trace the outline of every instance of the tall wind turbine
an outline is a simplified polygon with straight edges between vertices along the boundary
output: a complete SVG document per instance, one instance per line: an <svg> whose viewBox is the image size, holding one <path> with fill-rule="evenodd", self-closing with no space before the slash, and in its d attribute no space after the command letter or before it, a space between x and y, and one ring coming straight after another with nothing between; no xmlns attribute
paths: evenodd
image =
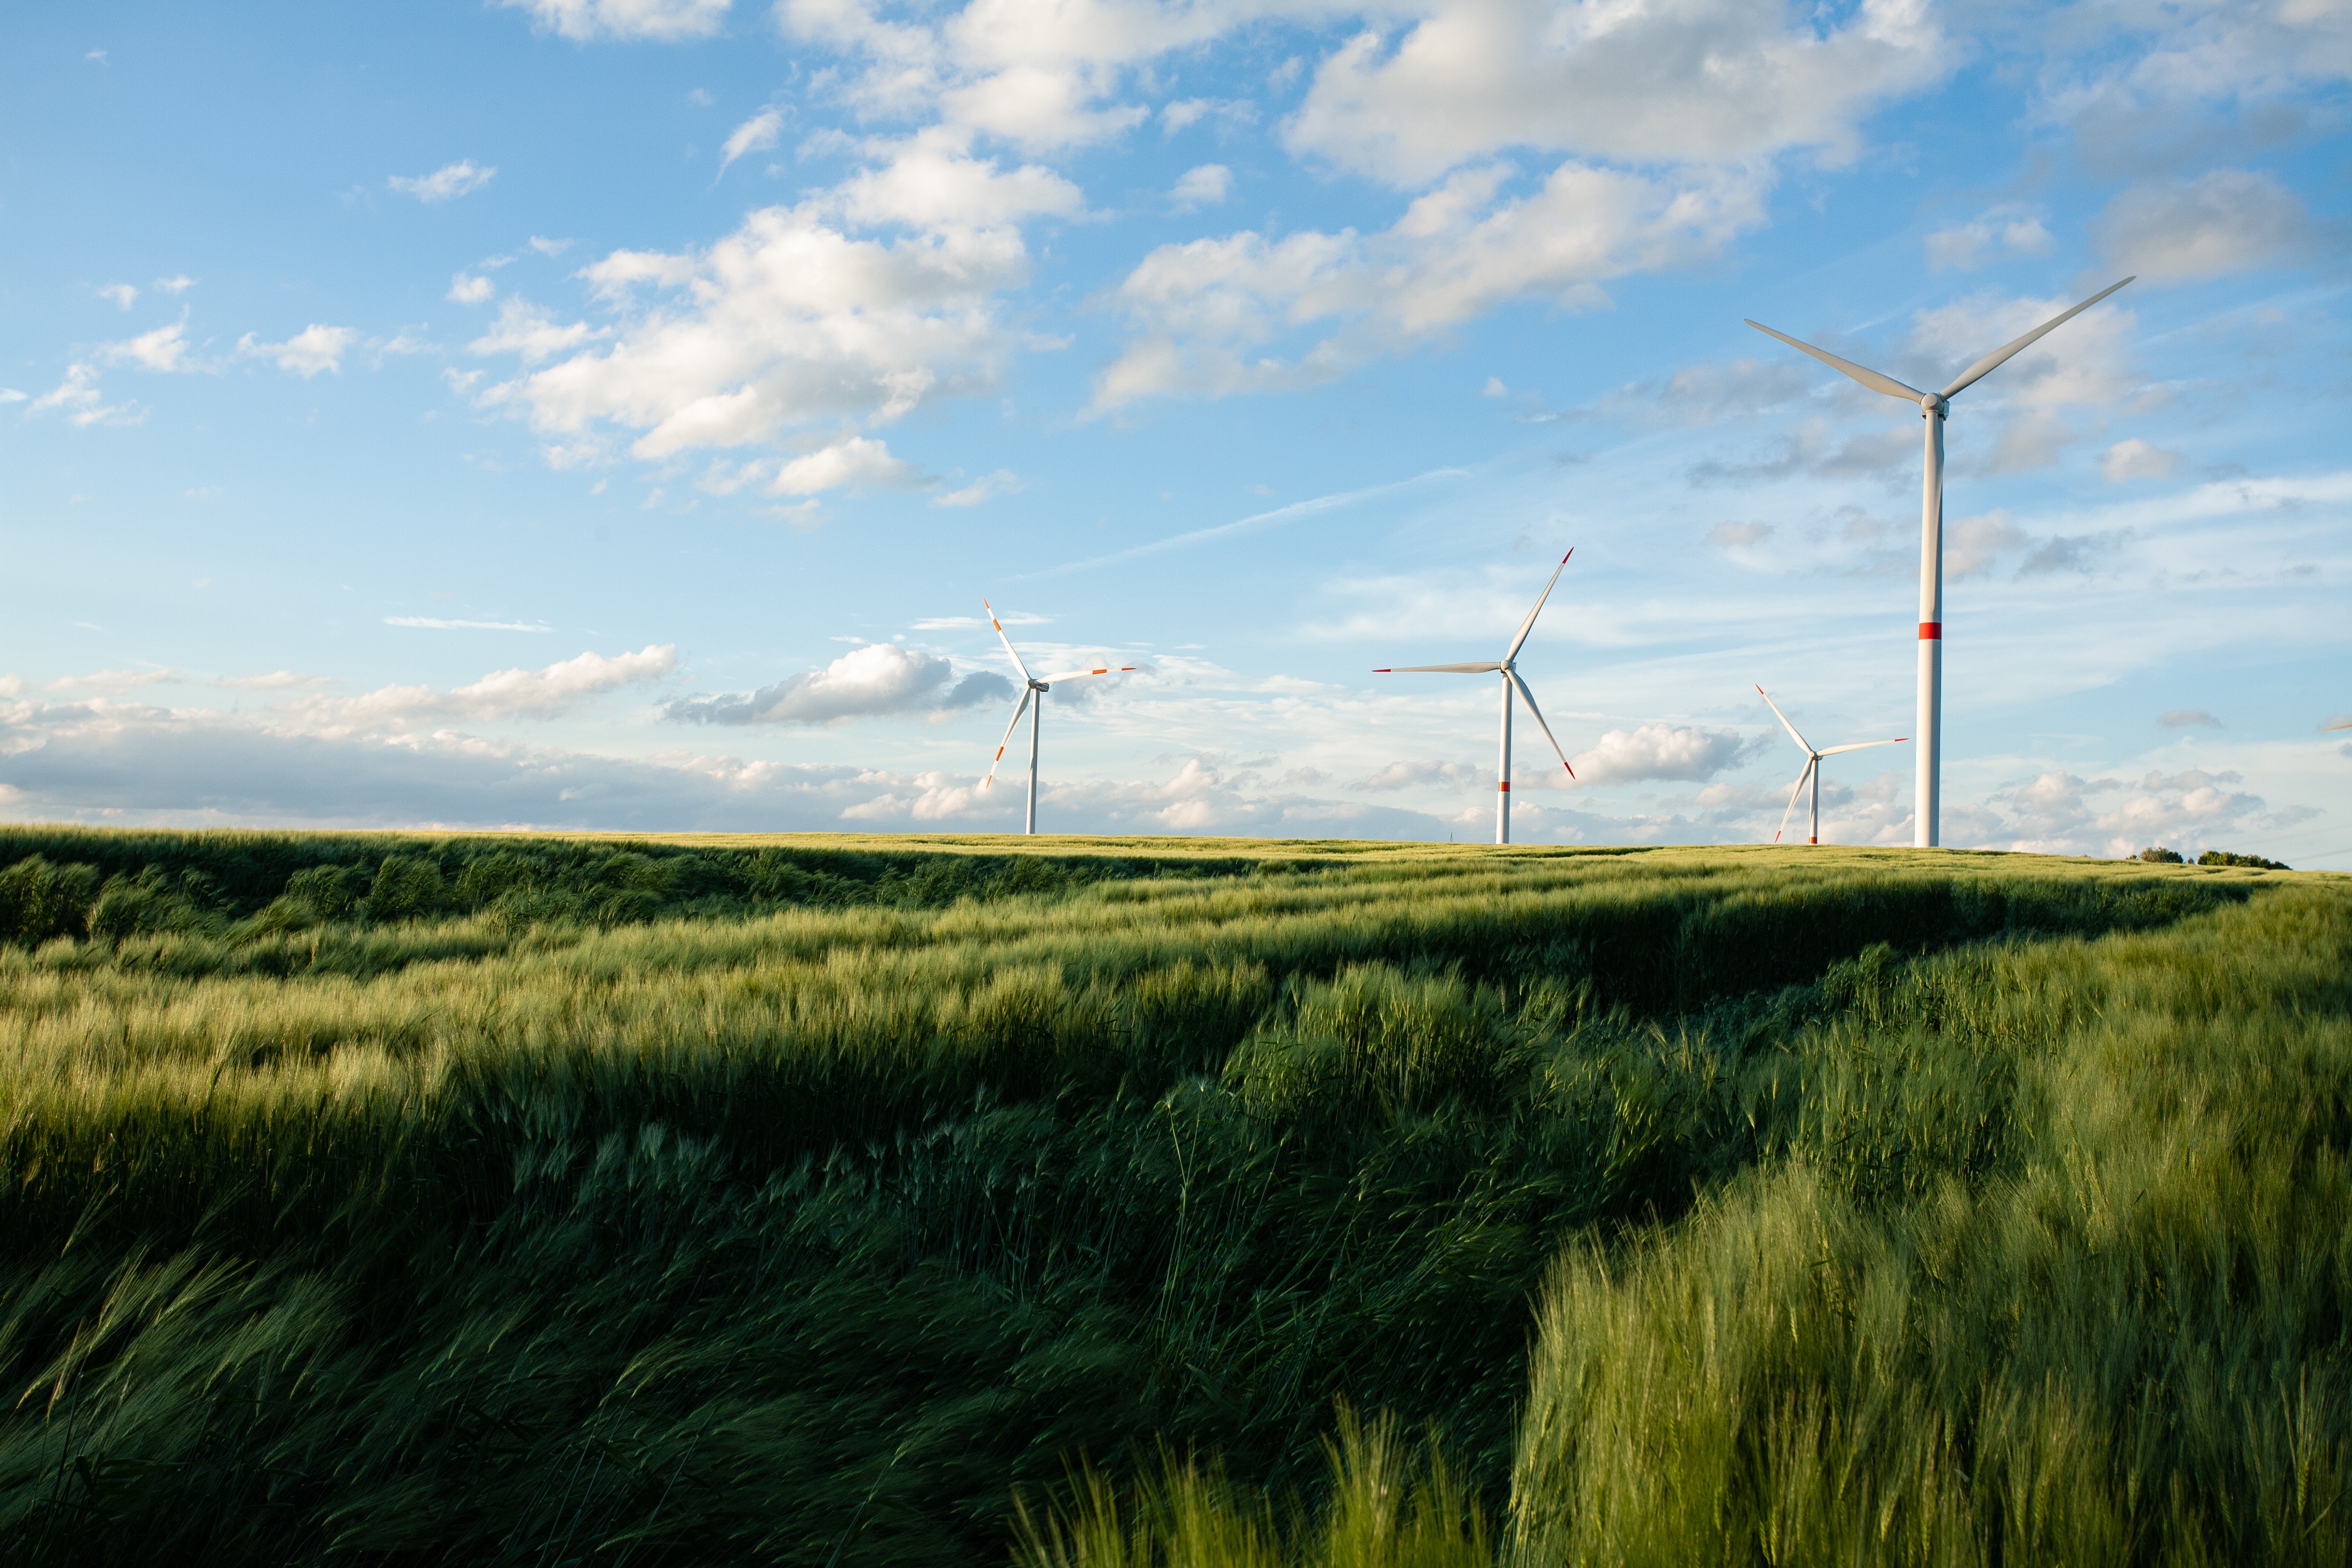
<svg viewBox="0 0 2352 1568"><path fill-rule="evenodd" d="M1939 843L1940 730L1943 570L1941 531L1943 480L1943 428L1951 398L2059 326L2135 279L2129 276L1977 361L1939 393L1924 393L1882 374L1853 363L1748 319L1747 323L1835 369L1868 388L1919 405L1926 428L1917 668L1917 729L1920 746L1916 778L1915 845L1925 848Z"/></svg>
<svg viewBox="0 0 2352 1568"><path fill-rule="evenodd" d="M1774 842L1779 843L1798 795L1810 779L1812 786L1809 845L1819 845L1819 819L1820 763L1827 756L1886 744L1900 743L1909 737L1843 744L1819 750L1812 748L1759 684L1757 689L1799 745L1806 752L1808 759L1794 785L1780 827L1776 831Z"/></svg>
<svg viewBox="0 0 2352 1568"><path fill-rule="evenodd" d="M990 623L1024 680L1024 689L1000 743L982 787L990 787L1005 749L1024 711L1029 713L1031 723L1024 834L1035 834L1039 744L1039 723L1042 714L1042 700L1053 682L1133 670L1137 667L1101 667L1061 672L1040 678L1032 675L994 615L992 607L984 598L983 605L990 616Z"/></svg>
<svg viewBox="0 0 2352 1568"><path fill-rule="evenodd" d="M1509 797L1512 755L1511 734L1514 689L1524 700L1572 779L1573 769L1544 720L1530 690L1513 664L1572 551L1566 555L1520 626L1500 661L1375 669L1373 673L1428 673L1501 674L1500 743L1496 844L1509 843Z"/></svg>

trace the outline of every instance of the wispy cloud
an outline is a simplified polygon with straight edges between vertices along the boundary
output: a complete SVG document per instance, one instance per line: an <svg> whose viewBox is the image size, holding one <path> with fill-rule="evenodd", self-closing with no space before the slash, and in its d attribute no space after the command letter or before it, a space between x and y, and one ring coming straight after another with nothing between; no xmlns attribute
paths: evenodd
<svg viewBox="0 0 2352 1568"><path fill-rule="evenodd" d="M388 186L428 204L440 203L472 193L488 184L497 173L495 166L478 166L469 159L449 163L424 176L389 176Z"/></svg>
<svg viewBox="0 0 2352 1568"><path fill-rule="evenodd" d="M485 630L550 634L554 628L543 623L509 622L414 616L385 616L383 624L403 627L447 630Z"/></svg>

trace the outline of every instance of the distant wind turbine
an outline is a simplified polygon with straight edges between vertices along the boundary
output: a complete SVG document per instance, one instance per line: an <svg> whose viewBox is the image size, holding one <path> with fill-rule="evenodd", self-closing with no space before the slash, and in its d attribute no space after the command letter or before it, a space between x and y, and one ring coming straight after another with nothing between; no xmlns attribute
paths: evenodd
<svg viewBox="0 0 2352 1568"><path fill-rule="evenodd" d="M1917 727L1920 746L1916 774L1915 845L1925 848L1939 843L1940 724L1943 563L1942 558L1943 427L1951 398L2059 326L2135 279L2127 277L1976 362L1939 393L1924 393L1875 371L1853 363L1749 319L1747 323L1832 367L1874 390L1919 405L1926 426L1917 667Z"/></svg>
<svg viewBox="0 0 2352 1568"><path fill-rule="evenodd" d="M1900 743L1908 737L1844 744L1819 750L1812 748L1759 685L1756 688L1796 742L1807 752L1807 761L1793 787L1780 828L1776 830L1774 843L1780 842L1797 797L1810 780L1812 784L1809 844L1819 845L1819 819L1820 763L1827 756L1887 744Z"/></svg>
<svg viewBox="0 0 2352 1568"><path fill-rule="evenodd" d="M992 626L1024 679L1024 689L1000 743L982 787L990 787L1005 749L1024 711L1031 716L1027 796L1024 833L1035 834L1039 744L1039 722L1042 713L1042 699L1054 682L1133 670L1136 667L1100 667L1055 673L1040 679L1032 675L1009 639L988 602L983 600Z"/></svg>
<svg viewBox="0 0 2352 1568"><path fill-rule="evenodd" d="M1528 687L1516 670L1514 661L1573 550L1564 558L1525 619L1500 662L1481 662L1376 669L1372 673L1449 673L1479 674L1499 673L1502 677L1497 809L1496 844L1509 843L1509 796L1512 756L1512 709L1514 689L1522 698L1573 780L1573 769L1547 724Z"/></svg>

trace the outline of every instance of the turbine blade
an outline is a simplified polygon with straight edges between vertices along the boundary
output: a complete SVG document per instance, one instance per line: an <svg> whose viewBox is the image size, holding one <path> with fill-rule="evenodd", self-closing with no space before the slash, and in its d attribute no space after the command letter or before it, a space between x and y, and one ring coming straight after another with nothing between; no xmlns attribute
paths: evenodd
<svg viewBox="0 0 2352 1568"><path fill-rule="evenodd" d="M1553 747L1571 780L1575 778L1572 767L1543 717L1528 687L1516 670L1507 669L1506 674L1513 688L1515 688Z"/></svg>
<svg viewBox="0 0 2352 1568"><path fill-rule="evenodd" d="M1795 802L1813 771L1818 759L1809 752L1808 760L1792 788L1780 825L1774 836L1774 843L1779 843L1785 829L1789 816L1792 812Z"/></svg>
<svg viewBox="0 0 2352 1568"><path fill-rule="evenodd" d="M2348 720L2342 722L2327 724L2320 727L2322 732L2326 732L2348 729L2352 729L2352 720Z"/></svg>
<svg viewBox="0 0 2352 1568"><path fill-rule="evenodd" d="M1010 641L1001 624L993 615L992 608L984 598L983 605L988 611L991 624L1009 655L1020 670L1024 681L1034 681L1034 678L1031 674Z"/></svg>
<svg viewBox="0 0 2352 1568"><path fill-rule="evenodd" d="M1849 743L1826 749L1818 754L1824 757L1873 747L1906 742L1909 737L1898 737L1885 740Z"/></svg>
<svg viewBox="0 0 2352 1568"><path fill-rule="evenodd" d="M1919 402L1925 395L1888 376L1845 360L1749 319L1746 323L1838 370L1865 386L1891 396L1915 403Z"/></svg>
<svg viewBox="0 0 2352 1568"><path fill-rule="evenodd" d="M1086 668L1065 671L1038 678L1043 682L1048 684L1058 681L1084 677L1104 675L1109 673L1132 671L1139 667L1094 667Z"/></svg>
<svg viewBox="0 0 2352 1568"><path fill-rule="evenodd" d="M1000 742L982 785L983 790L992 784L993 773L1001 763L1003 753L1013 733L1036 694L1034 689L1025 689Z"/></svg>
<svg viewBox="0 0 2352 1568"><path fill-rule="evenodd" d="M1981 359L1964 372L1939 395L1948 399L2072 318L2097 303L2135 279L2136 275L2118 281Z"/></svg>
<svg viewBox="0 0 2352 1568"><path fill-rule="evenodd" d="M1386 668L1375 669L1372 673L1493 673L1503 668L1497 662L1480 662L1417 667L1399 667L1393 669Z"/></svg>
<svg viewBox="0 0 2352 1568"><path fill-rule="evenodd" d="M1797 742L1811 755L1823 753L1815 753L1811 745L1781 711L1759 684L1756 688Z"/></svg>
<svg viewBox="0 0 2352 1568"><path fill-rule="evenodd" d="M1572 548L1559 564L1520 626L1501 663L1507 666L1514 659L1528 636L1544 604L1572 553Z"/></svg>

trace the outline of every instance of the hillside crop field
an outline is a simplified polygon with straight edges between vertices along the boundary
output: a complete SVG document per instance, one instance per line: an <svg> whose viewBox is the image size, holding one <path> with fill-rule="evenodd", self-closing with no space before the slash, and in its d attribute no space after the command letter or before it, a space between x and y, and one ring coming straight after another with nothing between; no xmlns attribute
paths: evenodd
<svg viewBox="0 0 2352 1568"><path fill-rule="evenodd" d="M1221 841L342 836L0 828L0 1550L8 1563L1146 1565L2343 1563L2352 1553L2352 879L1907 849L1578 849Z"/></svg>

